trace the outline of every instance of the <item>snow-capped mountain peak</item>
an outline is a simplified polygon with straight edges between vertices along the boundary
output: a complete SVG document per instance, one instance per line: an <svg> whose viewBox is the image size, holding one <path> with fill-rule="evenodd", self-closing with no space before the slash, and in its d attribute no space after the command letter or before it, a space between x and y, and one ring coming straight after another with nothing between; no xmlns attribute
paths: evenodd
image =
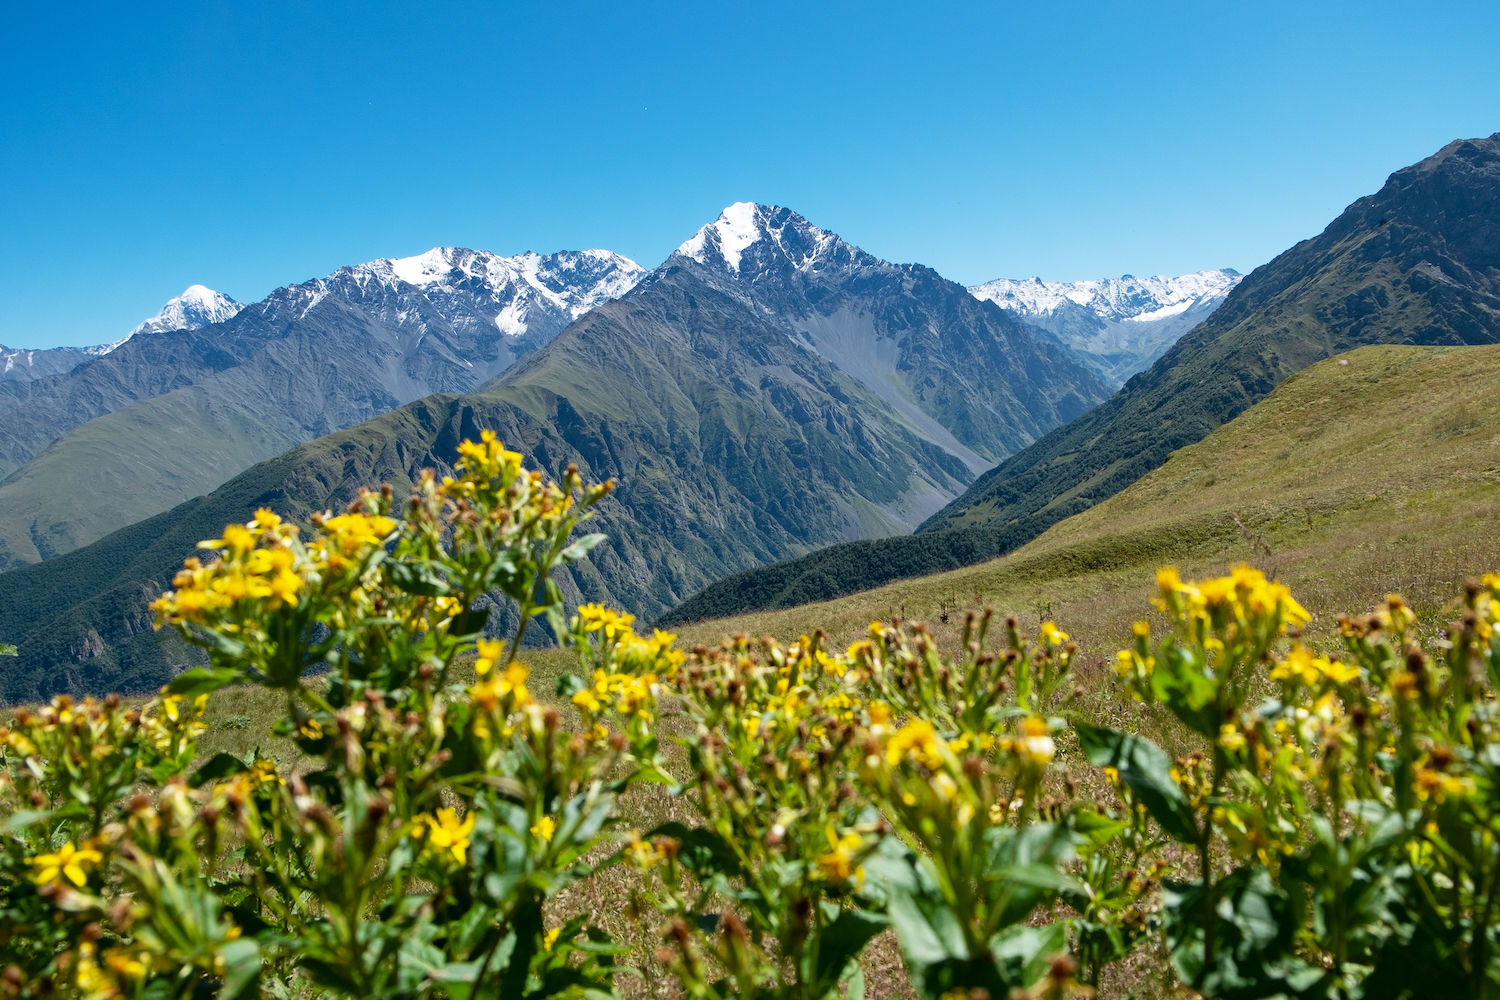
<svg viewBox="0 0 1500 1000"><path fill-rule="evenodd" d="M412 287L431 298L457 294L476 297L495 310L492 322L507 336L520 336L529 330L528 317L538 310L573 320L600 303L621 297L637 284L646 270L628 257L606 250L567 251L544 255L528 252L509 257L458 247L436 247L418 255L401 258L382 258L341 271L362 286L372 280L393 288Z"/></svg>
<svg viewBox="0 0 1500 1000"><path fill-rule="evenodd" d="M771 261L781 260L800 270L810 270L840 246L846 246L839 237L814 225L790 209L749 202L737 202L725 208L716 220L701 228L675 251L673 257L685 257L710 266L718 265L735 274L744 274L747 255L755 258L758 270Z"/></svg>
<svg viewBox="0 0 1500 1000"><path fill-rule="evenodd" d="M232 317L243 308L242 304L223 294L200 284L193 284L177 296L172 298L153 316L136 326L127 337L139 334L196 328L224 321Z"/></svg>
<svg viewBox="0 0 1500 1000"><path fill-rule="evenodd" d="M1069 303L1089 310L1105 321L1152 321L1176 315L1204 302L1223 299L1242 277L1231 269L1212 269L1175 277L1157 276L1143 278L1127 275L1117 278L1071 282L1047 282L1035 277L1023 279L998 279L970 288L971 294L1028 317L1040 317L1055 313Z"/></svg>
<svg viewBox="0 0 1500 1000"><path fill-rule="evenodd" d="M242 304L219 292L197 283L191 285L180 294L168 300L156 314L140 323L121 339L94 347L83 348L90 355L108 354L135 336L143 334L197 329L216 323L227 321L244 308Z"/></svg>

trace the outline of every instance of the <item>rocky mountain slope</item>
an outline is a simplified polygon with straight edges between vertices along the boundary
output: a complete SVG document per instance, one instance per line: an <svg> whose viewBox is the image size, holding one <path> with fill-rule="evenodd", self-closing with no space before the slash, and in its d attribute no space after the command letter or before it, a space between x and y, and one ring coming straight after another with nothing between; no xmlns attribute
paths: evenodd
<svg viewBox="0 0 1500 1000"><path fill-rule="evenodd" d="M1131 378L1108 402L1046 436L987 473L913 537L852 543L722 581L673 612L674 620L719 616L758 607L784 607L976 562L1016 549L1054 523L1106 499L1259 400L1286 378L1315 361L1367 344L1484 344L1500 341L1500 133L1488 138L1454 141L1431 157L1393 174L1379 192L1356 201L1318 236L1298 244L1244 278L1207 320L1183 337L1148 370Z"/></svg>

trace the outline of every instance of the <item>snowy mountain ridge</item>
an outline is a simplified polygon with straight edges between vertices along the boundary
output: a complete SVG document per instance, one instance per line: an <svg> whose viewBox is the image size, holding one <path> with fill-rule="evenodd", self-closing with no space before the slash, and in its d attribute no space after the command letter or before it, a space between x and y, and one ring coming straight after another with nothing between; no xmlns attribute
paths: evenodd
<svg viewBox="0 0 1500 1000"><path fill-rule="evenodd" d="M1143 278L1127 275L1117 278L1071 282L1048 282L1036 277L1021 279L997 279L969 288L973 295L1029 317L1053 314L1068 303L1087 308L1106 321L1151 321L1179 314L1208 299L1222 299L1243 277L1233 269L1211 269L1175 277L1161 275Z"/></svg>
<svg viewBox="0 0 1500 1000"><path fill-rule="evenodd" d="M1131 375L1148 367L1187 331L1210 315L1243 278L1233 269L1211 269L1174 277L1161 275L1143 278L1127 275L1117 278L1068 282L1047 282L1035 277L1023 279L999 279L970 287L969 292L979 299L991 301L1029 323L1050 332L1114 385L1122 385Z"/></svg>
<svg viewBox="0 0 1500 1000"><path fill-rule="evenodd" d="M642 266L618 253L599 249L542 254L528 252L509 257L458 247L435 247L421 254L402 258L383 258L342 269L329 277L328 282L345 276L363 288L371 280L393 288L406 285L430 297L464 293L495 308L493 323L504 334L517 338L529 330L528 316L537 311L564 314L570 322L601 303L621 297L633 288L646 272Z"/></svg>

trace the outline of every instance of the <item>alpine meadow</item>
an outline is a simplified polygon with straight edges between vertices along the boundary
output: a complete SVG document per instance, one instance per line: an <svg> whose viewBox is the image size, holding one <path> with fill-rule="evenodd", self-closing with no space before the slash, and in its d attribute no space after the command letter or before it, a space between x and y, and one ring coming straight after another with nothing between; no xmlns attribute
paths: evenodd
<svg viewBox="0 0 1500 1000"><path fill-rule="evenodd" d="M0 248L1 340L0 370L0 1000L1096 1000L1500 1000L1500 136L1451 138L1493 127L1495 11L1448 0L1431 9L1212 8L829 5L538 8L371 3L18 11L0 44L8 247Z"/></svg>

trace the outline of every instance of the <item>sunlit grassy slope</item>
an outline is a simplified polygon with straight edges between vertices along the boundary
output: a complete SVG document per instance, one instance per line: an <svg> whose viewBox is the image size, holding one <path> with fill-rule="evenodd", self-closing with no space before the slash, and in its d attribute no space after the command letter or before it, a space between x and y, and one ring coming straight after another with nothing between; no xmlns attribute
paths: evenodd
<svg viewBox="0 0 1500 1000"><path fill-rule="evenodd" d="M1268 398L1198 443L1175 452L1166 463L1118 495L1057 525L1015 553L981 565L905 581L824 603L700 623L684 631L694 642L731 632L795 635L820 626L841 642L863 632L872 619L923 619L952 635L968 609L987 605L1030 622L1053 617L1081 641L1091 663L1101 665L1148 607L1155 567L1171 562L1187 573L1210 572L1243 560L1281 577L1317 616L1313 630L1328 629L1339 611L1363 611L1394 590L1428 613L1458 593L1465 577L1500 565L1500 347L1417 347L1371 346L1320 363L1289 379Z"/></svg>

